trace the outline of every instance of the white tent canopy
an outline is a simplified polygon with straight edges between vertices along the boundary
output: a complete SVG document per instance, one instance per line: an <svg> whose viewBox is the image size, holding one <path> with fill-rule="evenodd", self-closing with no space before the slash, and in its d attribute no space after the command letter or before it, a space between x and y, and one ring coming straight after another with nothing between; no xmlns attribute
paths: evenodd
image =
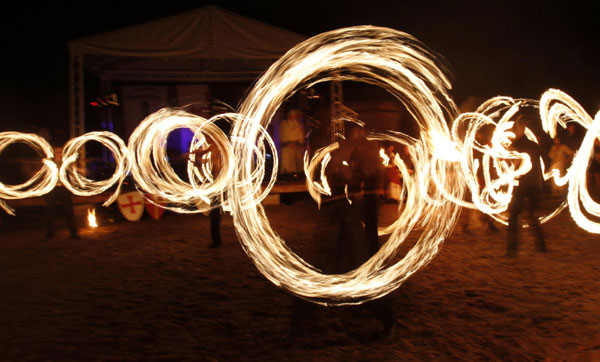
<svg viewBox="0 0 600 362"><path fill-rule="evenodd" d="M177 57L209 59L276 59L293 46L306 38L304 36L273 26L212 6L208 6L154 21L76 40L69 43L70 51L93 55L120 57Z"/></svg>
<svg viewBox="0 0 600 362"><path fill-rule="evenodd" d="M305 36L270 25L213 6L209 6L165 18L109 32L82 38L69 42L70 64L71 122L71 138L84 134L84 99L83 69L87 70L98 76L106 83L113 80L137 82L141 81L189 83L238 81L253 81L272 63L295 45L305 40Z"/></svg>

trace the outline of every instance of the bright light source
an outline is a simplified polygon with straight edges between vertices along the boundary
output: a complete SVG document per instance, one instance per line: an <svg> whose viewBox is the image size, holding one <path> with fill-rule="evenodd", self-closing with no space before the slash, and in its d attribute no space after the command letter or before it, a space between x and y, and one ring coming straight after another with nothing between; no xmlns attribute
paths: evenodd
<svg viewBox="0 0 600 362"><path fill-rule="evenodd" d="M88 225L92 228L94 228L98 227L97 221L95 213L95 209L88 209L87 217L88 221Z"/></svg>

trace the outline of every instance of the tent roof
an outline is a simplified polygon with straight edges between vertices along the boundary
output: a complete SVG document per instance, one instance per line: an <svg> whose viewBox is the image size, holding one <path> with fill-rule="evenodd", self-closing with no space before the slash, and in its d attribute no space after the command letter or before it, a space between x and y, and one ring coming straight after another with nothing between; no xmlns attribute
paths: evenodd
<svg viewBox="0 0 600 362"><path fill-rule="evenodd" d="M205 76L210 73L219 78L245 78L253 79L290 48L306 39L304 36L233 13L214 6L207 6L169 17L113 31L77 39L68 43L71 54L83 54L86 67L95 73L99 73L112 79L129 79L165 77L170 78L194 78L201 73Z"/></svg>

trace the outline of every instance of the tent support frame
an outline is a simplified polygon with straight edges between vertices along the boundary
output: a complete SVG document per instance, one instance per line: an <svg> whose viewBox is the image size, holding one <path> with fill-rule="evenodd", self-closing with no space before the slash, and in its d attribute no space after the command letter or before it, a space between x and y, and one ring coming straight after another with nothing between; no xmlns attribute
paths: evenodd
<svg viewBox="0 0 600 362"><path fill-rule="evenodd" d="M70 139L83 135L85 131L84 87L84 61L82 53L69 53L69 82L70 112L69 116L70 124ZM78 168L80 172L85 172L86 167L85 152L85 146L81 148L77 164Z"/></svg>

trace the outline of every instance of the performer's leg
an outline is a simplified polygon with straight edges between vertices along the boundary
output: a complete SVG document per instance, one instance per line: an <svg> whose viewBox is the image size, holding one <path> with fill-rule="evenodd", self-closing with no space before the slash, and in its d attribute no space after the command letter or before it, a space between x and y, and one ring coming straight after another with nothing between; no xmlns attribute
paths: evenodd
<svg viewBox="0 0 600 362"><path fill-rule="evenodd" d="M314 320L316 310L316 306L312 303L295 296L294 296L291 303L290 324L289 332L287 336L288 342L292 342L296 337L300 337L305 335L307 331L307 324L312 320Z"/></svg>
<svg viewBox="0 0 600 362"><path fill-rule="evenodd" d="M56 190L51 190L46 196L45 216L46 228L46 239L51 239L54 235L55 232L54 227L54 217L58 210L57 205Z"/></svg>
<svg viewBox="0 0 600 362"><path fill-rule="evenodd" d="M395 319L395 311L392 303L392 299L390 295L385 296L380 298L366 303L366 305L375 315L382 323L383 327L383 338L393 337L395 333L396 322Z"/></svg>
<svg viewBox="0 0 600 362"><path fill-rule="evenodd" d="M365 230L369 253L370 256L374 255L379 249L378 230L378 214L377 195L373 193L364 193L364 210Z"/></svg>
<svg viewBox="0 0 600 362"><path fill-rule="evenodd" d="M216 207L211 210L209 214L210 220L210 224L211 236L212 242L211 247L216 247L220 246L221 242L220 230L221 222L221 216L220 207Z"/></svg>
<svg viewBox="0 0 600 362"><path fill-rule="evenodd" d="M537 217L537 211L539 204L539 194L533 191L530 196L530 207L529 218L530 226L536 237L536 249L543 252L547 251L543 234L540 223Z"/></svg>
<svg viewBox="0 0 600 362"><path fill-rule="evenodd" d="M60 196L60 202L64 210L70 232L71 238L79 238L78 232L75 221L74 210L70 192L66 188L62 186L58 186L57 191Z"/></svg>
<svg viewBox="0 0 600 362"><path fill-rule="evenodd" d="M518 217L522 210L525 193L515 188L509 209L508 230L508 240L506 256L512 257L516 256L518 248Z"/></svg>

